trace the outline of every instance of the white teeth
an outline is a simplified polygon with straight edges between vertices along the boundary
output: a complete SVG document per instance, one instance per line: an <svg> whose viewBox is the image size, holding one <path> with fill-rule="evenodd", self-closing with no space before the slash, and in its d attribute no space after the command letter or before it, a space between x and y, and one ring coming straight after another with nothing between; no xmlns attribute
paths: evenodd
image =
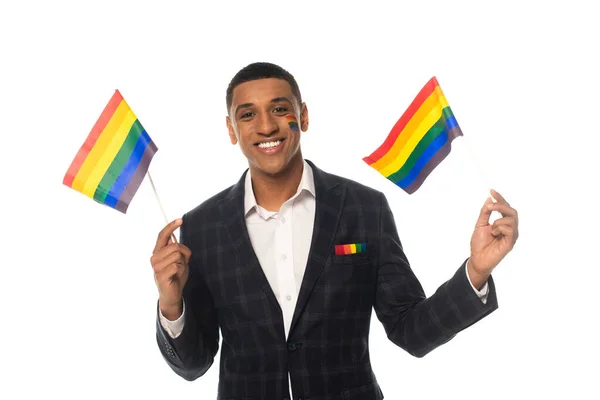
<svg viewBox="0 0 600 400"><path fill-rule="evenodd" d="M279 140L277 141L264 143L260 143L258 146L258 147L263 148L270 148L278 146L281 142L281 140Z"/></svg>

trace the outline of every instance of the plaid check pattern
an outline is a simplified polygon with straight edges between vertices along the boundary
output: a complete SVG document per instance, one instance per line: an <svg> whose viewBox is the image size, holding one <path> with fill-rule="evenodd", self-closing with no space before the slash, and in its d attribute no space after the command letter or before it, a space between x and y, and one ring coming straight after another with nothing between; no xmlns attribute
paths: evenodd
<svg viewBox="0 0 600 400"><path fill-rule="evenodd" d="M181 335L174 340L163 330L157 316L156 327L158 346L167 363L179 375L189 381L202 377L211 366L220 347L220 373L217 400L291 399L288 387L288 370L291 376L293 400L379 400L385 398L370 363L368 341L373 309L391 341L415 357L422 357L496 309L497 301L493 278L489 278L489 294L485 305L471 288L463 266L430 297L426 296L403 251L391 210L383 193L353 181L324 172L308 161L313 169L316 189L316 215L310 253L289 335L286 341L281 310L253 251L243 216L244 176L234 185L184 215L180 241L192 250L189 279L184 291L186 322ZM335 245L366 242L368 251L336 256Z"/></svg>

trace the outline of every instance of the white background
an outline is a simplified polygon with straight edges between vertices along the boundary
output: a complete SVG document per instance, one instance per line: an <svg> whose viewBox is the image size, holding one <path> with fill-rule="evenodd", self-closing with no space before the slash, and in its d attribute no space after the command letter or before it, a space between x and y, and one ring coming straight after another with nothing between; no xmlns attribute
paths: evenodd
<svg viewBox="0 0 600 400"><path fill-rule="evenodd" d="M311 117L310 129L303 137L303 155L327 171L340 174L384 191L391 203L406 252L428 295L434 292L469 254L470 234L488 187L497 188L520 213L520 237L516 247L494 272L500 309L422 359L413 358L387 340L382 327L374 316L370 340L372 363L386 399L422 399L593 398L597 396L598 322L597 292L598 266L597 160L599 108L598 15L592 1L414 2L241 2L71 1L5 1L0 7L0 160L1 188L0 395L3 399L151 399L216 398L219 358L205 376L191 384L176 376L163 360L155 342L156 291L149 261L155 238L164 222L147 180L142 185L125 216L62 185L64 173L115 89L119 89L160 149L150 168L168 216L171 220L238 180L247 163L239 149L229 143L225 122L225 88L237 70L256 60L278 63L296 76ZM452 153L413 196L407 195L361 161L381 143L424 83L435 74L466 136L454 141Z"/></svg>

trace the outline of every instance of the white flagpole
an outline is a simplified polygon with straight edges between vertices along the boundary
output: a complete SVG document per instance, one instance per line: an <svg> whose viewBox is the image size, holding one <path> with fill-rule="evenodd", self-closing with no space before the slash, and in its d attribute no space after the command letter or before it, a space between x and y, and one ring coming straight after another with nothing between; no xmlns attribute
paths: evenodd
<svg viewBox="0 0 600 400"><path fill-rule="evenodd" d="M160 209L165 221L165 224L168 224L169 222L159 197L155 186L153 181L149 170L148 169L147 174L147 175L151 184L156 199ZM177 240L174 234L172 232L171 237L174 243L177 243Z"/></svg>
<svg viewBox="0 0 600 400"><path fill-rule="evenodd" d="M465 144L467 151L470 155L474 165L479 177L481 184L485 186L488 193L488 196L492 198L492 201L496 202L497 200L492 196L491 191L492 187L488 186L490 181L488 175L485 171L486 171L476 155L476 153L466 137L467 136L463 134L462 139Z"/></svg>

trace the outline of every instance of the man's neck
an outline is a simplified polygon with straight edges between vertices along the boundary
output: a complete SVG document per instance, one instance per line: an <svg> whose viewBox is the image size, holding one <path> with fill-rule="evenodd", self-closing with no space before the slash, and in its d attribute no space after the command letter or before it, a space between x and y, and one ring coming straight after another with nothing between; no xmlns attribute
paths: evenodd
<svg viewBox="0 0 600 400"><path fill-rule="evenodd" d="M300 155L292 160L286 169L280 175L274 176L265 175L255 170L251 169L252 187L257 204L269 211L274 212L278 212L283 204L292 197L296 193L302 178L304 163L302 156Z"/></svg>

